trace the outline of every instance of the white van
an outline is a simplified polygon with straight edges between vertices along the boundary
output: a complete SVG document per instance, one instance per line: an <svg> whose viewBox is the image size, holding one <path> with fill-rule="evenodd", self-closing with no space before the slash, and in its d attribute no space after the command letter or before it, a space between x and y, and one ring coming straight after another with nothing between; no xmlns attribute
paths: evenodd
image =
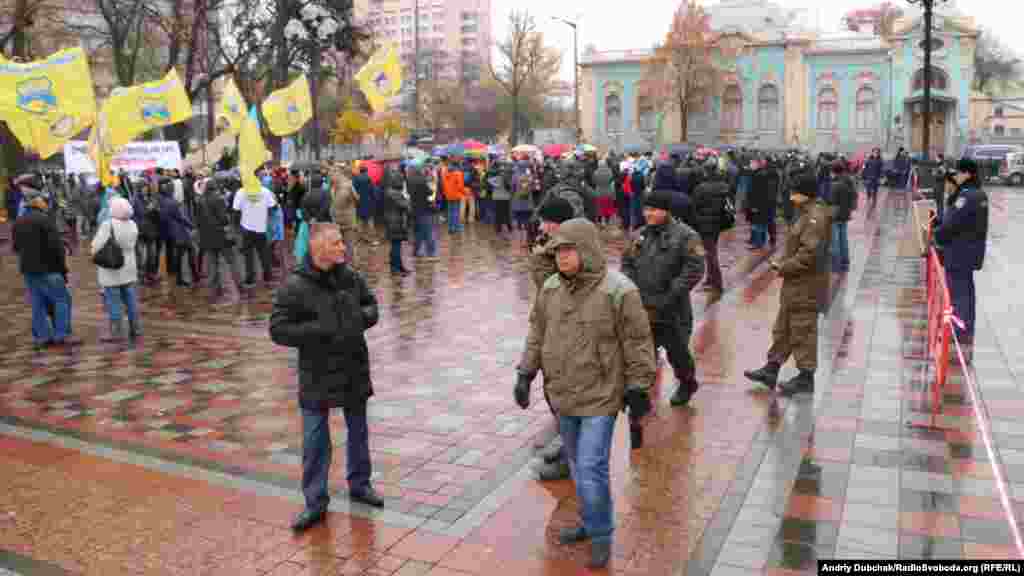
<svg viewBox="0 0 1024 576"><path fill-rule="evenodd" d="M1024 186L1024 153L1020 152L1006 154L1005 160L1001 163L999 175L1001 181L1014 186Z"/></svg>

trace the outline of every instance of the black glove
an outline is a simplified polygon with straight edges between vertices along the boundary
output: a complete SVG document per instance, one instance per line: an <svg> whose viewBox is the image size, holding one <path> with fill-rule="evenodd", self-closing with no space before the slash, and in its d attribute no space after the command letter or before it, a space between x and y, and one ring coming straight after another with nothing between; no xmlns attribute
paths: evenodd
<svg viewBox="0 0 1024 576"><path fill-rule="evenodd" d="M514 395L516 403L524 410L529 407L529 403L530 387L533 377L523 373L518 373L517 380L514 389Z"/></svg>
<svg viewBox="0 0 1024 576"><path fill-rule="evenodd" d="M629 409L629 415L631 420L637 420L643 417L649 413L651 409L651 404L649 395L646 390L630 389L625 393L625 402Z"/></svg>

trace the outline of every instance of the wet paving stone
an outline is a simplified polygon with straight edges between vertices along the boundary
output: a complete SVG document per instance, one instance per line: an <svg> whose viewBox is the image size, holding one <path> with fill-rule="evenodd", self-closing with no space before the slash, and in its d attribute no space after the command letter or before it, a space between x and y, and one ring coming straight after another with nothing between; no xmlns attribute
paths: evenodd
<svg viewBox="0 0 1024 576"><path fill-rule="evenodd" d="M387 501L382 512L348 505L344 478L344 424L340 414L332 416L335 461L330 484L336 495L325 525L294 539L287 526L302 504L297 487L301 446L293 351L273 346L265 334L274 289L264 286L211 303L206 287L184 291L165 284L140 289L146 337L135 349L98 343L105 320L92 267L80 257L73 260L75 331L86 343L75 350L30 350L24 290L9 258L1 259L0 335L0 452L10 464L0 477L0 550L11 549L76 573L227 573L422 574L573 573L585 559L581 548L557 545L557 529L576 523L576 498L570 481L539 483L531 478L535 449L554 434L553 420L539 392L526 412L514 406L507 383L520 354L531 294L522 243L496 239L488 227L470 226L462 239L442 235L440 262L408 261L414 273L405 279L386 275L386 249L363 247L357 263L381 300L381 324L367 333L376 393L370 411L374 481ZM630 450L625 424L617 427L613 442L611 485L618 515L613 568L624 573L691 574L810 571L819 557L959 557L994 553L1008 546L1005 514L994 503L994 481L969 411L946 414L959 419L957 429L922 432L905 425L905 417L927 407L911 393L927 389L921 363L923 291L920 259L899 256L901 231L908 221L906 198L884 195L883 210L862 213L849 227L856 262L848 278L833 277L833 303L823 316L817 396L786 399L744 381L742 371L760 364L778 305L778 284L764 269L764 256L747 252L743 225L720 241L728 291L719 301L694 293L696 325L692 342L702 387L687 409L673 409L666 402L674 387L670 368L663 365L643 450ZM1013 412L1002 412L999 438L1019 435ZM58 525L60 534L82 534L70 549L45 535ZM616 266L622 238L606 237L611 265ZM1007 399L1004 375L982 392ZM17 531L5 529L2 511L15 510ZM131 545L121 545L126 525L141 534ZM971 409L969 397L952 385L946 395L960 394L959 407Z"/></svg>

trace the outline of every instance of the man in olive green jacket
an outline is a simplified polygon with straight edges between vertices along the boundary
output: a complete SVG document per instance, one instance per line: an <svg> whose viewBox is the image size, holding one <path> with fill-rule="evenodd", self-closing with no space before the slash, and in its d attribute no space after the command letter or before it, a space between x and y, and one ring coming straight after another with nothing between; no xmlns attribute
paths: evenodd
<svg viewBox="0 0 1024 576"><path fill-rule="evenodd" d="M553 410L559 415L559 431L565 445L580 505L581 525L563 530L559 538L563 544L591 539L590 568L603 568L610 558L614 522L609 480L609 455L617 414L628 404L632 420L639 421L650 409L649 390L655 380L656 364L648 316L636 286L623 273L608 269L596 226L588 220L577 218L563 223L551 241L559 273L546 279L534 302L530 315L530 327L514 390L516 402L524 409L529 408L529 386L539 370L544 372L544 387Z"/></svg>

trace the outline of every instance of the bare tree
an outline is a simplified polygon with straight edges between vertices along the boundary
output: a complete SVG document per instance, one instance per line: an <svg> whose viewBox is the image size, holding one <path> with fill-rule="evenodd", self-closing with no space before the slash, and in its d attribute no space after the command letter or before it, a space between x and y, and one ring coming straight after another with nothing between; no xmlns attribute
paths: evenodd
<svg viewBox="0 0 1024 576"><path fill-rule="evenodd" d="M526 11L514 11L510 14L508 35L505 40L497 44L498 51L501 61L497 69L489 62L491 74L494 79L511 98L513 107L510 143L515 146L522 131L521 126L522 117L520 110L523 98L528 95L544 95L548 93L560 67L561 58L559 53L545 46L542 34L537 30L534 18Z"/></svg>
<svg viewBox="0 0 1024 576"><path fill-rule="evenodd" d="M677 110L680 116L681 138L685 141L688 135L688 122L690 113L704 111L710 98L720 90L723 74L715 64L716 55L726 49L719 41L719 36L711 29L709 16L695 0L684 0L675 12L670 29L663 43L656 47L646 68L643 82L655 104L664 111Z"/></svg>
<svg viewBox="0 0 1024 576"><path fill-rule="evenodd" d="M991 34L984 33L978 39L974 59L974 89L985 93L992 94L1005 87L1010 83L1021 79L1022 71L1022 59L999 38Z"/></svg>
<svg viewBox="0 0 1024 576"><path fill-rule="evenodd" d="M859 9L848 12L842 17L842 24L845 29L855 32L860 32L864 30L871 30L877 37L888 38L893 35L896 22L904 15L903 9L888 0L870 8Z"/></svg>

